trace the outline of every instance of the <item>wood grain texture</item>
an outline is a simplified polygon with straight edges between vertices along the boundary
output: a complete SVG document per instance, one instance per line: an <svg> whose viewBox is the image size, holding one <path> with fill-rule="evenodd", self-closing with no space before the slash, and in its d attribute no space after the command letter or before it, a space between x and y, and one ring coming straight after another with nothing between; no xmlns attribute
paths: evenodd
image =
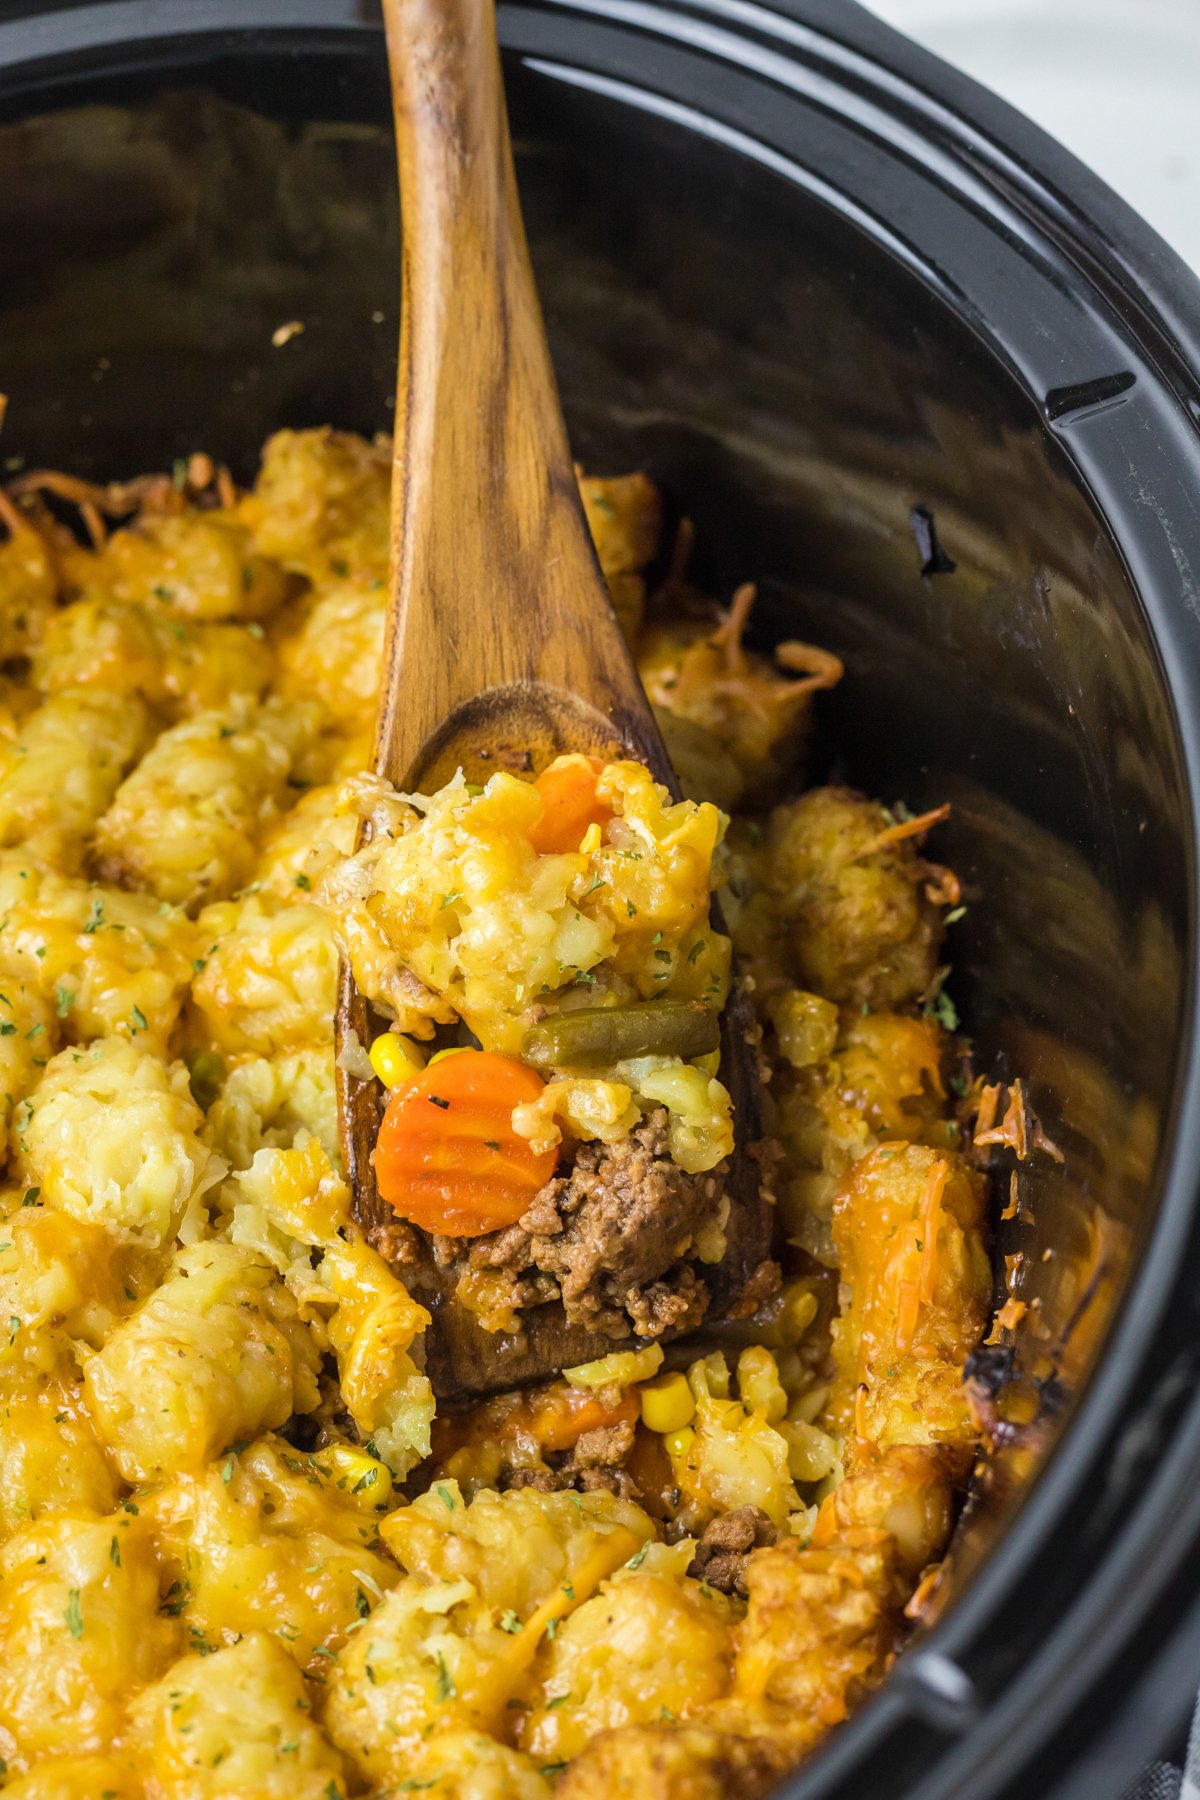
<svg viewBox="0 0 1200 1800"><path fill-rule="evenodd" d="M374 767L402 789L431 791L463 768L469 780L483 781L500 766L535 771L565 749L634 757L677 793L676 780L612 608L583 513L521 221L491 0L383 0L393 90L402 218L401 327L392 498L391 588ZM439 1397L486 1392L544 1376L617 1346L569 1326L558 1303L531 1310L519 1340L484 1332L452 1301L431 1257L401 1272L434 1317L426 1342L429 1373ZM736 997L723 1022L722 1075L734 1096L739 1138L733 1181L729 1252L718 1273L705 1272L718 1306L728 1305L767 1251L769 1223L745 1144L758 1135L757 1091L744 1041L749 1022ZM394 1217L376 1193L371 1158L380 1115L378 1088L338 1069L339 1112L346 1169L359 1221L371 1234ZM338 1011L339 1046L351 1028L365 1044L373 1033L368 1008L343 968Z"/></svg>

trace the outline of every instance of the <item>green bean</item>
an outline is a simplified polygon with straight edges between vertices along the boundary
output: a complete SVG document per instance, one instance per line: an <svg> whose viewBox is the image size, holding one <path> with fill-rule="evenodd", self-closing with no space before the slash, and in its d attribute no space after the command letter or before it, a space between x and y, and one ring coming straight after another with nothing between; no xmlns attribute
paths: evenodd
<svg viewBox="0 0 1200 1800"><path fill-rule="evenodd" d="M625 1059L651 1055L677 1056L687 1060L710 1053L720 1047L718 1014L697 1001L664 1000L568 1010L538 1023L526 1032L521 1049L522 1060L539 1070L579 1067L605 1067Z"/></svg>

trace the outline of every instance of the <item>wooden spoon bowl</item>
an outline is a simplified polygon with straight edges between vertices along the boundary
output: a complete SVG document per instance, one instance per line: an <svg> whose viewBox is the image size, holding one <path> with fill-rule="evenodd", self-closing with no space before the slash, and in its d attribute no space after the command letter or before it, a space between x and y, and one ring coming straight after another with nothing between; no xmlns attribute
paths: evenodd
<svg viewBox="0 0 1200 1800"><path fill-rule="evenodd" d="M528 255L513 169L492 0L384 0L395 117L402 216L402 302L393 480L391 586L373 767L403 791L433 791L463 769L468 780L484 782L499 767L533 774L566 750L636 759L678 797L678 785L610 601L583 512ZM527 1311L520 1335L488 1333L452 1296L452 1282L428 1254L401 1273L433 1317L426 1341L427 1371L439 1398L480 1394L542 1378L622 1346L568 1321L558 1301ZM720 1266L705 1269L713 1316L732 1305L769 1249L770 1217L747 1145L759 1136L757 1085L747 1041L749 1020L736 986L722 1021L722 1076L733 1098L739 1140L729 1180L728 1252ZM342 1148L357 1221L383 1247L395 1216L376 1190L371 1158L381 1115L379 1088L340 1066L338 1096ZM339 1045L372 1040L370 1009L343 965L337 1023Z"/></svg>

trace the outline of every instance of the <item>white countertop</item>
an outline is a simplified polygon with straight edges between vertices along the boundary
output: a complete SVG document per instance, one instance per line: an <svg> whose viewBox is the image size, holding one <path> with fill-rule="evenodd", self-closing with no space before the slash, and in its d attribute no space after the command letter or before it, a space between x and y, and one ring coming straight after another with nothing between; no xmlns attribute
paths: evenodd
<svg viewBox="0 0 1200 1800"><path fill-rule="evenodd" d="M1200 272L1200 0L864 0L879 16L1002 95L1092 166Z"/></svg>

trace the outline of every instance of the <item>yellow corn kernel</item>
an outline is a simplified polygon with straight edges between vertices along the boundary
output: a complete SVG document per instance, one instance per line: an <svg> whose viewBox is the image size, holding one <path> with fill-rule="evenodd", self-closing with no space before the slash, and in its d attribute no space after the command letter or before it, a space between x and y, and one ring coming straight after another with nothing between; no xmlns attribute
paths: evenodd
<svg viewBox="0 0 1200 1800"><path fill-rule="evenodd" d="M830 1392L830 1384L826 1382L816 1382L798 1395L789 1407L788 1414L789 1420L812 1424L825 1408Z"/></svg>
<svg viewBox="0 0 1200 1800"><path fill-rule="evenodd" d="M780 1382L776 1362L770 1351L765 1346L747 1346L738 1357L737 1372L739 1394L744 1406L751 1411L762 1411L768 1423L774 1424L785 1417L788 1405L787 1396Z"/></svg>
<svg viewBox="0 0 1200 1800"><path fill-rule="evenodd" d="M723 1352L712 1352L707 1356L692 1363L687 1371L687 1378L692 1392L698 1401L713 1398L728 1399L730 1390L730 1372Z"/></svg>
<svg viewBox="0 0 1200 1800"><path fill-rule="evenodd" d="M601 847L602 839L601 829L598 823L592 823L587 828L580 844L580 852L585 855L591 855Z"/></svg>
<svg viewBox="0 0 1200 1800"><path fill-rule="evenodd" d="M686 1461L696 1434L690 1425L665 1435L663 1443L673 1463Z"/></svg>
<svg viewBox="0 0 1200 1800"><path fill-rule="evenodd" d="M779 1330L782 1341L791 1344L800 1340L816 1318L819 1307L818 1297L810 1287L797 1283L790 1284L785 1290L779 1318Z"/></svg>
<svg viewBox="0 0 1200 1800"><path fill-rule="evenodd" d="M573 1388L628 1388L636 1381L642 1381L662 1368L662 1345L647 1345L643 1350L613 1350L612 1355L597 1356L596 1363L578 1363L572 1368L564 1368L563 1373Z"/></svg>
<svg viewBox="0 0 1200 1800"><path fill-rule="evenodd" d="M813 1425L802 1422L784 1420L778 1427L788 1446L788 1460L789 1470L794 1480L804 1483L812 1483L822 1480L834 1470L838 1461L838 1445L834 1438Z"/></svg>
<svg viewBox="0 0 1200 1800"><path fill-rule="evenodd" d="M651 1344L637 1351L615 1352L591 1362L564 1369L565 1378L574 1386L597 1389L615 1385L624 1387L646 1379L656 1373L664 1360L661 1345Z"/></svg>
<svg viewBox="0 0 1200 1800"><path fill-rule="evenodd" d="M452 1047L438 1051L430 1058L427 1066L432 1066L448 1058L461 1054L466 1053L469 1047L465 1046Z"/></svg>
<svg viewBox="0 0 1200 1800"><path fill-rule="evenodd" d="M375 1039L369 1051L369 1059L376 1075L386 1087L392 1088L418 1074L425 1065L424 1056L411 1041L397 1033L387 1032Z"/></svg>
<svg viewBox="0 0 1200 1800"><path fill-rule="evenodd" d="M680 1372L671 1372L658 1378L642 1387L640 1394L642 1422L652 1431L662 1434L679 1432L691 1422L695 1412L695 1401L685 1376Z"/></svg>
<svg viewBox="0 0 1200 1800"><path fill-rule="evenodd" d="M387 1465L364 1449L345 1443L334 1443L314 1452L311 1460L335 1487L354 1499L365 1510L374 1510L391 1503L393 1478Z"/></svg>

